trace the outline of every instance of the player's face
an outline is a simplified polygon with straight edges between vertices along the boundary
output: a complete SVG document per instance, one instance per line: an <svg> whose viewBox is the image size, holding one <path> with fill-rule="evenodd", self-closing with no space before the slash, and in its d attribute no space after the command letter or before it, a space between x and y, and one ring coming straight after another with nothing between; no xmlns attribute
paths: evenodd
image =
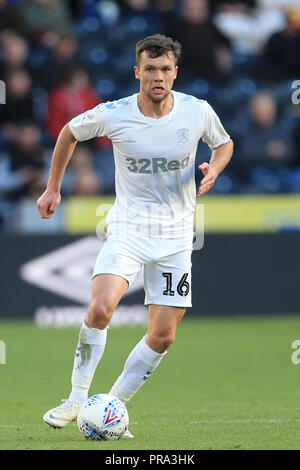
<svg viewBox="0 0 300 470"><path fill-rule="evenodd" d="M176 77L178 68L175 64L173 53L165 54L155 58L150 58L146 51L143 51L141 55L139 65L134 67L136 78L140 80L140 87L142 92L151 100L156 103L162 102L167 97L171 90Z"/></svg>

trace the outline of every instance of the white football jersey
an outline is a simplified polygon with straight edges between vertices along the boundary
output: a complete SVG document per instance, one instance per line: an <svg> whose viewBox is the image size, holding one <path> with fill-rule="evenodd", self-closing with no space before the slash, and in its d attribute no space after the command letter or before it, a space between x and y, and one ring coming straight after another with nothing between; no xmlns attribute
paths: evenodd
<svg viewBox="0 0 300 470"><path fill-rule="evenodd" d="M116 200L106 219L108 233L129 233L138 236L160 238L180 238L191 240L193 233L194 215L196 200L195 173L195 156L200 138L213 149L227 142L230 138L212 107L205 101L183 93L172 91L174 98L173 108L168 114L158 119L145 116L140 110L137 102L138 94L114 101L101 104L72 119L69 124L70 129L76 140L83 141L96 137L106 136L112 140L116 172L115 177Z"/></svg>

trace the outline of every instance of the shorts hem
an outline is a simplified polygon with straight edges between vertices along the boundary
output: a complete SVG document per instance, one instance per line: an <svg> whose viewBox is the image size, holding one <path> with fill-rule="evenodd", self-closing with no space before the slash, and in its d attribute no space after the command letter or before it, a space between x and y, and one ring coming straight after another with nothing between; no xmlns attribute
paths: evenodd
<svg viewBox="0 0 300 470"><path fill-rule="evenodd" d="M120 273L104 272L99 272L97 273L93 273L92 277L92 281L96 276L103 274L108 274L119 277L127 281L129 285L130 285L132 281L128 278L123 275L119 274Z"/></svg>
<svg viewBox="0 0 300 470"><path fill-rule="evenodd" d="M182 308L188 308L192 307L192 304L190 303L187 304L189 305L184 305L180 304L180 305L176 303L166 303L159 301L153 301L149 300L144 302L144 305L157 305L166 306Z"/></svg>

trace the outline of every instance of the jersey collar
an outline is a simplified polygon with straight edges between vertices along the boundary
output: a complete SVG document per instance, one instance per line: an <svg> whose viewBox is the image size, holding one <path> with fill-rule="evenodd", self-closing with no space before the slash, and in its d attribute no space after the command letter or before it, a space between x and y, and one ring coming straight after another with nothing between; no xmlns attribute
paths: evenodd
<svg viewBox="0 0 300 470"><path fill-rule="evenodd" d="M138 94L137 92L134 96L134 105L135 111L138 116L144 120L148 122L161 124L161 123L170 119L173 115L177 106L177 100L176 91L175 93L173 89L172 91L173 97L173 106L169 113L160 118L154 118L146 116L140 111L138 104Z"/></svg>

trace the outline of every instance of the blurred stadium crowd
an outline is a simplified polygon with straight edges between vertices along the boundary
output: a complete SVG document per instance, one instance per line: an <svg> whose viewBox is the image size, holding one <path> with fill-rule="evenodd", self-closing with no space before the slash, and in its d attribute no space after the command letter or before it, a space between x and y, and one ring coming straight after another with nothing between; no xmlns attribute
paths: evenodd
<svg viewBox="0 0 300 470"><path fill-rule="evenodd" d="M208 100L217 112L235 142L235 153L231 164L218 179L213 192L218 194L281 193L300 193L300 106L296 104L300 97L300 0L177 0L64 0L0 0L0 78L6 85L6 104L0 105L0 228L9 231L15 208L23 198L37 198L44 190L54 145L61 128L74 116L96 105L101 101L117 99L138 92L138 84L133 75L136 42L143 37L158 32L171 36L182 43L183 53L178 76L174 89ZM63 182L62 195L114 194L114 165L110 140L103 138L78 145ZM197 157L198 162L209 159L209 148L200 142Z"/></svg>

